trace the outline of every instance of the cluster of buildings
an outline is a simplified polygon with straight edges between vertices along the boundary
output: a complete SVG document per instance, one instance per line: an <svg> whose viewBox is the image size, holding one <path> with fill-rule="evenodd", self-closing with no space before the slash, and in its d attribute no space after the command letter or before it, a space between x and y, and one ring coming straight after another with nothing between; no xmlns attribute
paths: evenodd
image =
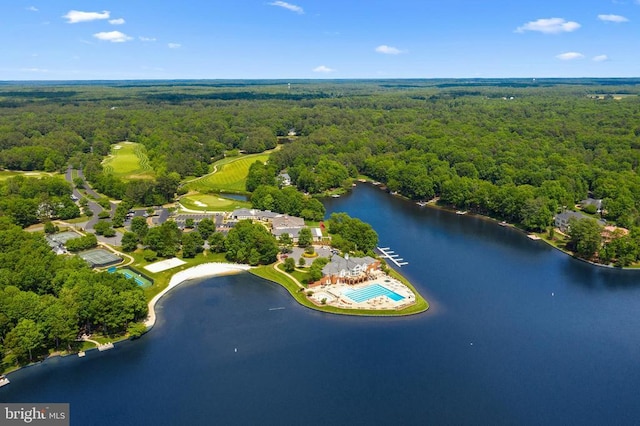
<svg viewBox="0 0 640 426"><path fill-rule="evenodd" d="M595 219L600 226L602 226L602 236L604 241L610 241L618 236L628 234L629 230L619 227L608 225L605 219L596 218L579 211L565 210L554 217L554 226L562 232L568 232L570 229L570 223L571 219L579 220L588 218ZM598 215L602 213L603 209L603 200L601 199L588 198L581 201L577 207L583 209L589 206L594 206L592 207Z"/></svg>
<svg viewBox="0 0 640 426"><path fill-rule="evenodd" d="M192 218L195 228L202 219L207 218L212 219L216 226L216 231L226 233L240 221L248 219L265 223L268 227L273 235L277 238L284 234L288 234L295 244L297 242L300 230L306 227L304 219L299 217L274 212L267 210L241 208L229 213L203 214L179 214L174 219L180 228L184 228L187 220ZM323 238L321 229L316 227L310 228L314 242L321 242Z"/></svg>
<svg viewBox="0 0 640 426"><path fill-rule="evenodd" d="M331 284L346 284L353 285L362 283L376 278L379 274L381 265L380 260L368 256L362 257L350 257L348 254L343 257L336 254L331 257L329 262L322 268L323 277L319 280L309 285L310 288Z"/></svg>
<svg viewBox="0 0 640 426"><path fill-rule="evenodd" d="M567 210L565 209L554 217L554 226L562 232L568 232L570 225L570 220L573 219L579 220L587 218L593 218L593 217L579 211ZM587 208L589 205L595 207L595 211L598 215L602 213L602 207L603 199L596 199L589 197L579 203L576 207L583 209ZM597 219L598 224L602 226L606 226L606 221L601 219Z"/></svg>

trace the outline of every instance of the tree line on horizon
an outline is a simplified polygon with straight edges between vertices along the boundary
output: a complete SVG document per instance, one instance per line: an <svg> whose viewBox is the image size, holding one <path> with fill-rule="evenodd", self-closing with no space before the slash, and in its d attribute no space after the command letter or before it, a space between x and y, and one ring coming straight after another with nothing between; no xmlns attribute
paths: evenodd
<svg viewBox="0 0 640 426"><path fill-rule="evenodd" d="M0 109L0 166L57 170L71 163L86 168L91 181L107 195L146 204L171 199L180 179L207 173L209 164L229 150L259 152L275 145L277 138L287 143L270 157L271 174L287 169L297 189L311 194L350 184L350 180L363 174L412 199L424 201L438 196L441 203L457 208L474 211L521 225L526 230L541 231L549 227L555 214L589 196L603 199L602 218L631 230L640 225L640 179L636 173L640 160L640 87L635 80L594 80L528 82L517 80L385 81L321 82L295 85L303 96L265 96L287 90L273 83L230 86L187 84L158 85L46 87L39 92L32 88L10 88L12 105ZM143 144L158 178L151 182L123 182L101 170L100 162L114 144L125 140ZM185 94L180 96L147 96L154 93ZM70 95L55 97L55 93L73 91ZM625 94L618 101L610 94Z"/></svg>

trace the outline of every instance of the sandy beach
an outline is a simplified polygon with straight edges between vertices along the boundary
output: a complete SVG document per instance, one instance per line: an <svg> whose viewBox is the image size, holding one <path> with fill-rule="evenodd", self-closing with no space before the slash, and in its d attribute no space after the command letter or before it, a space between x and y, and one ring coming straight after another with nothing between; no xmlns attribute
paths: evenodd
<svg viewBox="0 0 640 426"><path fill-rule="evenodd" d="M149 329L153 327L156 321L155 306L158 301L168 292L182 283L193 279L233 274L250 269L249 265L229 263L206 263L179 272L173 275L167 287L153 298L148 305L149 313L144 325Z"/></svg>

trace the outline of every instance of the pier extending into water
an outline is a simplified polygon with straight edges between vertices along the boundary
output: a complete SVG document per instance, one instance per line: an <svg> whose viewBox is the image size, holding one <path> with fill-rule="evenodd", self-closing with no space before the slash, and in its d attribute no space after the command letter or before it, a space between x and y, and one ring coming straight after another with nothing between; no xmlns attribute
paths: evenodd
<svg viewBox="0 0 640 426"><path fill-rule="evenodd" d="M388 247L377 247L377 250L381 253L383 258L389 259L391 261L398 267L409 264L402 258L400 258L398 254L394 254L396 253Z"/></svg>

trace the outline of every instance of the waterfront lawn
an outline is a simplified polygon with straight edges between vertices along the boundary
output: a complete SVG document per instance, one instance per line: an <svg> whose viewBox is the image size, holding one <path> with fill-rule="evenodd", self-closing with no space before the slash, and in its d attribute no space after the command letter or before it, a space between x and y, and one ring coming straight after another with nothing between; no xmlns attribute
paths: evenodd
<svg viewBox="0 0 640 426"><path fill-rule="evenodd" d="M302 284L306 286L307 283L311 275L307 272L298 268L294 269L290 274ZM279 270L285 272L284 265L285 264L280 264L276 266Z"/></svg>

